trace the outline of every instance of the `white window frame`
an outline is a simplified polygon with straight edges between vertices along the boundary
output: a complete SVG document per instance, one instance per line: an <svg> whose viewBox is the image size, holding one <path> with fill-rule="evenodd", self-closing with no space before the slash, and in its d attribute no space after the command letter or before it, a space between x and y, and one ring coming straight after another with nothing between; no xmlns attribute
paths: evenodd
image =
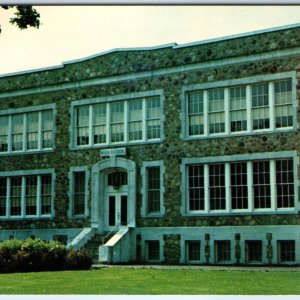
<svg viewBox="0 0 300 300"><path fill-rule="evenodd" d="M162 161L152 161L148 162L143 162L142 169L141 167L142 183L141 193L142 195L142 199L141 216L144 217L163 217L165 213L164 200L164 194L165 190L164 185L164 177L165 169L164 162ZM148 205L148 189L147 185L148 179L147 174L148 174L147 170L152 167L159 167L160 169L160 211L158 212L148 213L147 209Z"/></svg>
<svg viewBox="0 0 300 300"><path fill-rule="evenodd" d="M189 140L213 138L232 136L243 136L248 135L297 130L298 126L297 119L297 109L298 105L296 89L297 83L296 72L292 71L293 72L287 72L275 74L243 78L224 81L191 85L183 87L181 91L181 138L184 140ZM292 95L293 117L293 126L276 128L275 117L275 105L274 101L275 95L274 82L283 80L286 79L292 79ZM260 83L268 83L269 89L269 104L270 128L264 129L253 130L252 125L253 112L252 109L251 85ZM231 113L229 102L229 89L235 86L245 86L246 90L247 130L241 131L230 132L230 111ZM221 133L217 133L209 134L208 109L208 98L207 94L209 89L218 89L220 88L224 88L225 126L225 131ZM197 90L202 91L204 99L204 134L198 135L189 135L189 122L187 94Z"/></svg>
<svg viewBox="0 0 300 300"><path fill-rule="evenodd" d="M79 166L77 167L70 167L69 174L68 172L69 182L69 190L68 192L69 202L68 217L73 219L80 218L85 218L89 216L88 200L89 194L89 188L88 186L90 173L87 166ZM74 173L78 173L76 172L84 172L85 174L85 206L84 213L82 214L78 214L74 215L73 207L74 203L74 183L75 185L74 178Z"/></svg>
<svg viewBox="0 0 300 300"><path fill-rule="evenodd" d="M161 143L164 139L164 129L163 127L165 118L164 117L164 95L163 90L154 90L152 91L124 94L114 96L94 98L85 100L79 100L71 102L70 113L71 118L70 127L71 138L69 146L70 150L77 150L89 148L101 148L109 146L145 144ZM139 140L129 141L128 127L128 107L127 103L132 100L139 100L139 99L143 101L142 110L142 121L143 139ZM159 97L160 101L160 138L152 139L147 139L146 129L147 131L146 122L147 122L146 115L146 102L147 98L151 98L153 97ZM124 108L124 141L120 142L110 142L110 104L115 102L121 102L125 103ZM93 129L92 107L96 104L106 104L107 106L106 112L107 116L106 121L106 143L93 145ZM89 113L89 145L77 145L76 122L76 108L87 104L90 108Z"/></svg>
<svg viewBox="0 0 300 300"><path fill-rule="evenodd" d="M8 151L4 152L0 152L0 156L25 154L45 152L51 152L55 150L56 118L56 104L52 104L44 105L39 106L27 107L15 109L4 110L0 111L0 116L8 116ZM27 120L27 113L38 112L38 149L27 149L27 123L26 118ZM42 137L43 133L42 126L42 112L48 110L52 111L53 124L52 135L52 148L42 148ZM23 116L22 150L16 151L12 151L12 117L18 114Z"/></svg>
<svg viewBox="0 0 300 300"><path fill-rule="evenodd" d="M299 211L298 188L299 184L298 177L298 169L299 161L296 151L283 151L281 152L276 152L258 153L227 156L194 158L183 158L180 168L181 172L181 188L182 190L181 215L185 216L206 215L208 214L213 215L227 214L225 215L248 214L273 214L296 213ZM282 208L277 208L276 201L277 201L276 192L276 178L275 161L279 159L293 159L294 193L294 207ZM254 209L253 201L252 162L266 160L270 161L271 206L270 208ZM230 180L230 164L235 162L247 162L248 190L248 209L231 209ZM225 177L226 199L226 206L224 210L209 210L209 193L208 170L209 164L213 164L216 163L225 163ZM204 165L204 173L205 201L204 210L194 211L188 211L188 204L189 198L188 191L188 165L197 165L198 164Z"/></svg>
<svg viewBox="0 0 300 300"><path fill-rule="evenodd" d="M6 216L0 216L0 220L4 220L27 219L48 219L54 217L54 205L55 191L54 187L55 179L55 169L39 169L37 170L28 170L8 172L0 172L0 177L4 178L8 178L7 183L6 207ZM41 212L41 200L40 193L38 190L37 200L37 215L25 215L26 209L25 180L26 176L38 176L38 189L41 185L41 181L40 179L42 175L51 175L51 213L42 215ZM22 183L21 190L22 188L21 199L21 215L15 216L10 216L10 177L22 177Z"/></svg>

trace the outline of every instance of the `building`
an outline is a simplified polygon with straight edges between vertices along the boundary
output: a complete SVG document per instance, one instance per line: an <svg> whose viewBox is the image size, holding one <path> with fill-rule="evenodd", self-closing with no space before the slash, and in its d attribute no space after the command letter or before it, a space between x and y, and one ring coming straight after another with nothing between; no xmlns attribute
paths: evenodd
<svg viewBox="0 0 300 300"><path fill-rule="evenodd" d="M154 263L245 264L300 264L299 167L300 143L298 101L300 94L298 83L300 78L300 24L286 26L183 45L170 44L157 47L126 49L117 49L49 68L3 75L0 80L0 240L33 236L45 239L58 239L75 248L96 246L100 260L111 262L137 261Z"/></svg>

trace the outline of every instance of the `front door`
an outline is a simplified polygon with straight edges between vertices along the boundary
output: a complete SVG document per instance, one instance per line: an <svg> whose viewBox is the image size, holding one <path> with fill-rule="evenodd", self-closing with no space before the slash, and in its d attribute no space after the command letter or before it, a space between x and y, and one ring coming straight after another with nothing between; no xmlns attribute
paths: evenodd
<svg viewBox="0 0 300 300"><path fill-rule="evenodd" d="M126 226L128 222L128 211L127 206L128 208L127 194L119 193L108 193L107 196L108 218L107 222L108 226L108 230L112 230L121 226Z"/></svg>

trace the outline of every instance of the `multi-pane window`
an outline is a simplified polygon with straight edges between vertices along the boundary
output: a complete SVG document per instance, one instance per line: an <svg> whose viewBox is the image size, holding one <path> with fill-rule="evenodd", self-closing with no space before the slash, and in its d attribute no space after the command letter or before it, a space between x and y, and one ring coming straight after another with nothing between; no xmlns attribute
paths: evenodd
<svg viewBox="0 0 300 300"><path fill-rule="evenodd" d="M85 213L85 197L86 189L85 176L85 172L74 172L73 175L73 186L74 190L73 197L73 214L76 215L81 215Z"/></svg>
<svg viewBox="0 0 300 300"><path fill-rule="evenodd" d="M210 200L209 204L210 210L221 210L225 209L226 203L225 179L225 164L211 164L213 165L209 165L209 196Z"/></svg>
<svg viewBox="0 0 300 300"><path fill-rule="evenodd" d="M93 107L93 143L96 144L101 144L106 143L107 134L106 133L106 127L107 129L106 120L107 108L106 104L98 104Z"/></svg>
<svg viewBox="0 0 300 300"><path fill-rule="evenodd" d="M198 92L193 92L188 94L188 118L189 130L188 128L189 135L200 135L204 134L204 103L203 92L201 91L196 91Z"/></svg>
<svg viewBox="0 0 300 300"><path fill-rule="evenodd" d="M76 114L77 119L76 123L77 129L77 145L88 145L89 143L89 106L82 106L77 108L77 116Z"/></svg>
<svg viewBox="0 0 300 300"><path fill-rule="evenodd" d="M246 131L247 129L247 112L246 107L247 109L246 96L246 89L245 85L240 87L234 87L229 89L230 112L230 130L231 132L235 132Z"/></svg>
<svg viewBox="0 0 300 300"><path fill-rule="evenodd" d="M155 216L159 217L163 215L165 211L163 203L164 186L163 182L164 178L164 166L163 161L152 161L148 162L144 162L141 170L142 180L142 202L141 213L143 217L150 216Z"/></svg>
<svg viewBox="0 0 300 300"><path fill-rule="evenodd" d="M254 204L254 208L257 209L261 209L270 208L271 206L271 196L270 173L270 162L268 161L259 161L253 163L253 186Z"/></svg>
<svg viewBox="0 0 300 300"><path fill-rule="evenodd" d="M160 259L160 242L157 240L152 240L150 241L146 241L146 242L147 260L152 261L159 261Z"/></svg>
<svg viewBox="0 0 300 300"><path fill-rule="evenodd" d="M6 203L7 195L7 182L6 178L1 178L0 176L0 217L4 216L6 215L7 201Z"/></svg>
<svg viewBox="0 0 300 300"><path fill-rule="evenodd" d="M294 179L293 166L293 162L292 158L287 160L277 160L276 163L276 181L277 203L277 207L282 208L294 207Z"/></svg>
<svg viewBox="0 0 300 300"><path fill-rule="evenodd" d="M231 208L234 209L247 209L248 207L248 196L247 175L247 163L243 162L238 162L240 163L232 163L230 164L231 194Z"/></svg>
<svg viewBox="0 0 300 300"><path fill-rule="evenodd" d="M110 107L110 121L111 141L112 143L117 142L123 142L124 140L124 102L115 102L117 103L112 103Z"/></svg>
<svg viewBox="0 0 300 300"><path fill-rule="evenodd" d="M9 129L9 117L7 116L3 116L5 117L0 117L0 152L7 152L8 150L8 141L9 133L8 135Z"/></svg>
<svg viewBox="0 0 300 300"><path fill-rule="evenodd" d="M269 94L268 85L269 84L266 83L262 84L257 84L252 86L252 98L251 96L252 104L252 118L253 130L255 130L266 129L270 127L270 119L269 98Z"/></svg>
<svg viewBox="0 0 300 300"><path fill-rule="evenodd" d="M52 149L53 145L53 110L45 110L41 111L36 111L24 113L19 113L8 115L4 115L0 116L0 153L22 152L27 151L41 150Z"/></svg>
<svg viewBox="0 0 300 300"><path fill-rule="evenodd" d="M230 212L257 211L257 212L265 210L277 211L294 209L295 205L295 194L296 192L294 170L294 158L271 159L242 161L215 163L186 164L186 197L185 208L188 213L223 211Z"/></svg>
<svg viewBox="0 0 300 300"><path fill-rule="evenodd" d="M76 146L92 146L109 144L114 143L127 143L141 141L152 141L161 139L161 102L159 97L148 97L127 101L117 101L109 103L101 103L84 105L75 107L75 129L76 135L75 142Z"/></svg>
<svg viewBox="0 0 300 300"><path fill-rule="evenodd" d="M223 262L227 262L231 260L231 251L230 246L231 248L230 241L228 240L222 240L220 241L215 241L215 254L216 262L218 263Z"/></svg>
<svg viewBox="0 0 300 300"><path fill-rule="evenodd" d="M53 144L53 115L52 111L48 110L44 111L42 111L42 116L41 114L42 120L42 134L41 138L42 144L41 146L44 150L44 148L49 149L47 148L52 148Z"/></svg>
<svg viewBox="0 0 300 300"><path fill-rule="evenodd" d="M40 176L41 184L41 215L47 215L51 214L51 210L52 204L51 205L52 199L52 176L49 174L44 175Z"/></svg>
<svg viewBox="0 0 300 300"><path fill-rule="evenodd" d="M188 208L191 212L192 211L204 210L205 193L204 188L204 166L202 165L190 165L192 166L188 166L188 189L189 199Z"/></svg>
<svg viewBox="0 0 300 300"><path fill-rule="evenodd" d="M190 240L191 241L186 241L186 258L187 262L199 262L200 260L200 241Z"/></svg>
<svg viewBox="0 0 300 300"><path fill-rule="evenodd" d="M147 205L148 205L147 210L148 213L155 213L160 212L160 203L161 205L160 196L160 167L148 167L147 170L147 187L148 192Z"/></svg>
<svg viewBox="0 0 300 300"><path fill-rule="evenodd" d="M225 122L224 101L224 89L216 89L212 90L208 90L209 117L209 133L213 134L216 133L221 133L225 131Z"/></svg>
<svg viewBox="0 0 300 300"><path fill-rule="evenodd" d="M275 83L275 124L276 128L288 127L292 127L293 125L293 116L292 93L292 82L289 78L289 80L284 80L276 82Z"/></svg>
<svg viewBox="0 0 300 300"><path fill-rule="evenodd" d="M129 141L142 140L143 132L142 120L143 118L143 104L142 100L137 100L135 101L130 101L128 104L128 125Z"/></svg>
<svg viewBox="0 0 300 300"><path fill-rule="evenodd" d="M262 260L262 241L258 240L248 240L250 241L245 241L245 243L246 259L248 263L252 263L261 262Z"/></svg>
<svg viewBox="0 0 300 300"><path fill-rule="evenodd" d="M27 141L27 148L28 150L32 149L36 149L38 148L38 144L39 122L39 113L37 112L27 113L27 123L26 121L27 129L27 135L26 139Z"/></svg>
<svg viewBox="0 0 300 300"><path fill-rule="evenodd" d="M22 194L22 177L11 177L10 180L10 215L13 216L20 216L21 214Z"/></svg>
<svg viewBox="0 0 300 300"><path fill-rule="evenodd" d="M146 128L147 134L146 132L147 138L148 140L155 139L159 139L160 137L160 125L161 111L160 100L157 96L153 98L149 98L146 102L147 107L146 110L146 119L147 117L146 123L147 123Z"/></svg>
<svg viewBox="0 0 300 300"><path fill-rule="evenodd" d="M25 199L26 215L36 215L37 213L37 176L29 176L25 177L25 185L26 189L25 194Z"/></svg>
<svg viewBox="0 0 300 300"><path fill-rule="evenodd" d="M295 260L295 240L281 240L279 241L278 242L278 254L279 262L294 262Z"/></svg>
<svg viewBox="0 0 300 300"><path fill-rule="evenodd" d="M52 174L44 174L42 175L30 175L22 176L0 177L0 217L29 217L50 216L52 211Z"/></svg>
<svg viewBox="0 0 300 300"><path fill-rule="evenodd" d="M186 117L185 132L186 137L204 137L218 134L223 135L243 133L249 133L269 130L272 131L283 129L290 129L294 127L295 120L293 116L294 108L294 92L291 78L282 80L239 85L234 85L222 88L201 89L193 91L189 91L185 93L185 113Z"/></svg>

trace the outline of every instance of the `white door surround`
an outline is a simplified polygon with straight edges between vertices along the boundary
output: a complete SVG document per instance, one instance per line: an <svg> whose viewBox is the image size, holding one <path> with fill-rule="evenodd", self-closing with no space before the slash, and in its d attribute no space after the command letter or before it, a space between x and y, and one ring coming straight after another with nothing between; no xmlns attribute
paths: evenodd
<svg viewBox="0 0 300 300"><path fill-rule="evenodd" d="M102 233L107 230L108 211L105 204L107 200L106 185L107 187L107 174L117 169L122 170L127 172L128 179L127 192L127 223L129 227L135 227L136 196L136 166L135 162L127 159L113 156L112 157L102 160L92 166L92 182L91 187L92 191L91 214L92 227L97 229L98 233Z"/></svg>

